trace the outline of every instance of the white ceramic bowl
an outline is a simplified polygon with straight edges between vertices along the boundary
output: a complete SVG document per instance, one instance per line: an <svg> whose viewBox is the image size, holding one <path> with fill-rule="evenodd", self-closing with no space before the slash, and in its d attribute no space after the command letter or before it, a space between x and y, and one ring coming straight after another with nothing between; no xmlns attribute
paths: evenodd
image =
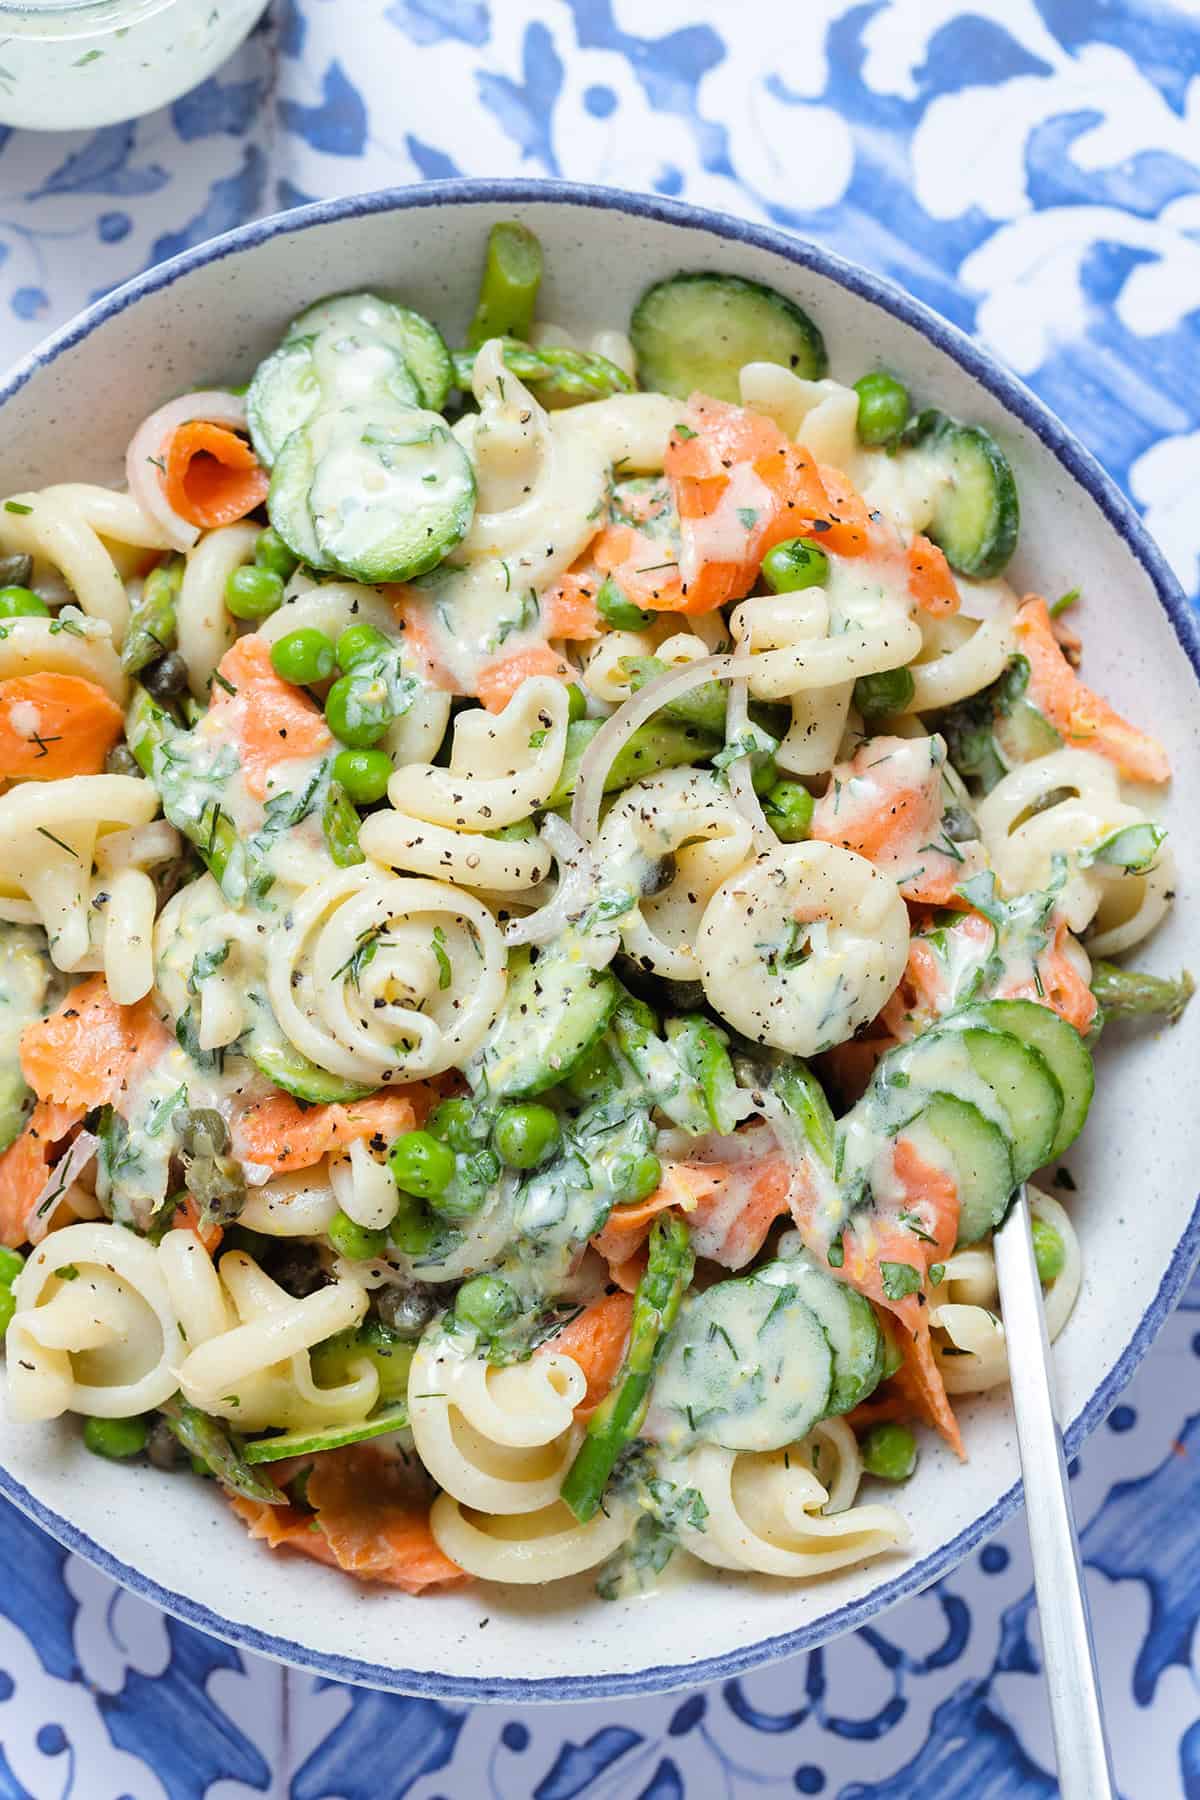
<svg viewBox="0 0 1200 1800"><path fill-rule="evenodd" d="M1011 579L1049 594L1083 588L1088 679L1166 742L1177 774L1168 811L1179 823L1180 903L1145 958L1166 971L1196 950L1194 821L1200 814L1197 624L1163 561L1112 482L1036 399L965 337L888 284L790 236L666 201L544 182L435 184L318 205L251 225L188 253L114 292L20 365L0 392L0 493L76 477L120 482L126 441L143 414L181 389L244 380L300 307L331 290L388 285L439 321L453 342L468 322L487 228L517 213L538 232L547 253L543 315L582 330L623 325L646 284L683 267L734 272L769 282L807 307L826 334L834 374L851 380L878 360L903 373L918 398L992 429L1012 461L1020 487L1024 528ZM1016 1448L1004 1390L962 1406L967 1467L927 1437L917 1475L898 1495L915 1533L913 1553L807 1585L702 1573L631 1609L595 1600L588 1580L542 1589L477 1588L426 1600L360 1589L338 1574L252 1544L209 1485L100 1461L84 1451L74 1420L49 1428L0 1423L0 1490L64 1543L169 1611L224 1638L349 1681L455 1698L578 1699L654 1690L732 1674L847 1631L945 1572L1019 1504ZM1200 1148L1200 1004L1175 1029L1104 1042L1094 1113L1071 1159L1084 1261L1083 1292L1055 1354L1069 1451L1105 1416L1180 1292L1200 1241L1195 1172Z"/></svg>

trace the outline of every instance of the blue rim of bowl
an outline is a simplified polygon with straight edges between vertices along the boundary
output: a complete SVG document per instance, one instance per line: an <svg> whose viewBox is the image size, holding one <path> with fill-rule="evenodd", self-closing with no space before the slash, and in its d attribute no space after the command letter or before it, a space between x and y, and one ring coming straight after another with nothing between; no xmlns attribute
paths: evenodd
<svg viewBox="0 0 1200 1800"><path fill-rule="evenodd" d="M720 239L766 251L829 279L914 329L955 362L1047 447L1075 482L1086 491L1148 575L1183 651L1200 682L1200 626L1178 582L1127 498L1093 456L1021 381L1000 366L966 334L893 284L806 240L780 230L669 199L563 181L465 178L321 201L247 224L162 263L113 290L19 361L0 388L0 408L36 373L108 320L191 271L282 236L382 212L441 206L565 204L709 232ZM60 1542L131 1591L198 1629L262 1655L347 1683L439 1699L515 1703L595 1700L662 1692L737 1677L764 1663L811 1649L853 1630L950 1572L971 1549L1012 1515L1022 1501L1020 1480L952 1539L855 1601L797 1629L691 1664L659 1665L623 1674L537 1679L479 1679L392 1668L321 1652L214 1614L207 1606L164 1587L121 1560L35 1498L6 1469L0 1468L0 1493ZM1063 1434L1070 1457L1115 1404L1182 1292L1200 1249L1200 1195L1158 1290L1113 1368Z"/></svg>

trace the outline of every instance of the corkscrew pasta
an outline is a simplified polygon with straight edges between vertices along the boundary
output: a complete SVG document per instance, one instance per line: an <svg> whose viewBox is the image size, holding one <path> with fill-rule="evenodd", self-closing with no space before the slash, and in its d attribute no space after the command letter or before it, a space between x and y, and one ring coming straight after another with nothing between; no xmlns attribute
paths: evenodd
<svg viewBox="0 0 1200 1800"><path fill-rule="evenodd" d="M168 399L132 437L125 492L65 480L0 510L0 1283L10 1413L30 1425L79 1413L88 1451L203 1476L300 1580L304 1555L413 1594L469 1580L524 1585L587 1577L605 1600L647 1591L671 1557L698 1577L826 1580L921 1542L921 1512L904 1497L926 1430L969 1453L952 1401L1008 1379L991 1237L1019 1191L1028 1196L1050 1337L1070 1328L1087 1248L1064 1203L1029 1178L1050 1165L1059 1197L1093 1091L1092 1048L1107 1016L1177 1018L1192 985L1108 962L1153 934L1180 884L1172 847L1146 796L1170 778L1164 749L1085 684L1068 607L1008 587L1020 502L1003 445L880 368L830 375L819 327L788 297L707 271L657 282L622 329L583 336L535 317L540 247L511 222L490 234L477 319L459 350L401 302L364 292L313 301L234 387Z"/></svg>

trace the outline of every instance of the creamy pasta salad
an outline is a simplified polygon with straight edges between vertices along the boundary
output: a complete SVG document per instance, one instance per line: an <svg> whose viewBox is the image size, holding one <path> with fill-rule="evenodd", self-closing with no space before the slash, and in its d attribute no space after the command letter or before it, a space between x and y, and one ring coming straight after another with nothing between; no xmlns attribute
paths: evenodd
<svg viewBox="0 0 1200 1800"><path fill-rule="evenodd" d="M542 252L519 223L494 228L466 346L450 352L435 324L382 293L335 295L302 311L244 389L186 393L146 419L129 445L126 492L73 482L9 498L0 520L0 1300L11 1416L31 1423L78 1413L89 1450L200 1476L265 1545L414 1593L477 1579L534 1584L591 1570L605 1598L645 1589L670 1560L804 1579L903 1548L911 1529L891 1499L928 1427L964 1454L952 1401L1007 1379L990 1238L1017 1188L1062 1156L1085 1122L1102 1019L1178 1015L1192 988L1113 965L1159 923L1174 894L1172 855L1147 803L1170 775L1164 750L1082 682L1072 605L1009 588L1019 495L1001 446L878 368L848 386L828 377L820 329L791 299L739 277L688 272L650 287L623 332L582 342L535 318ZM1030 1189L1051 1334L1071 1312L1081 1268L1060 1170L1054 1192Z"/></svg>

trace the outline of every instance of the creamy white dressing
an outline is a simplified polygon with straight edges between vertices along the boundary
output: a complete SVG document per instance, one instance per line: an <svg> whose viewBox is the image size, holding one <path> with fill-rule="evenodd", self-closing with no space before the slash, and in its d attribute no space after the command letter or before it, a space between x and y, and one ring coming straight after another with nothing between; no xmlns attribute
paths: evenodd
<svg viewBox="0 0 1200 1800"><path fill-rule="evenodd" d="M452 510L471 505L474 484L470 464L440 415L412 407L364 407L320 414L309 427L315 468L307 496L319 547L339 566L411 561L424 554L423 568L437 561L459 534L448 535L447 516Z"/></svg>
<svg viewBox="0 0 1200 1800"><path fill-rule="evenodd" d="M672 1456L698 1442L710 1442L731 1450L757 1452L781 1448L801 1438L824 1409L833 1373L829 1341L792 1282L786 1263L772 1263L748 1277L724 1281L686 1300L656 1376L643 1434Z"/></svg>
<svg viewBox="0 0 1200 1800"><path fill-rule="evenodd" d="M829 611L828 635L833 636L852 630L875 635L892 630L913 615L914 604L908 588L908 571L901 555L876 554L852 557L831 556L824 589Z"/></svg>

